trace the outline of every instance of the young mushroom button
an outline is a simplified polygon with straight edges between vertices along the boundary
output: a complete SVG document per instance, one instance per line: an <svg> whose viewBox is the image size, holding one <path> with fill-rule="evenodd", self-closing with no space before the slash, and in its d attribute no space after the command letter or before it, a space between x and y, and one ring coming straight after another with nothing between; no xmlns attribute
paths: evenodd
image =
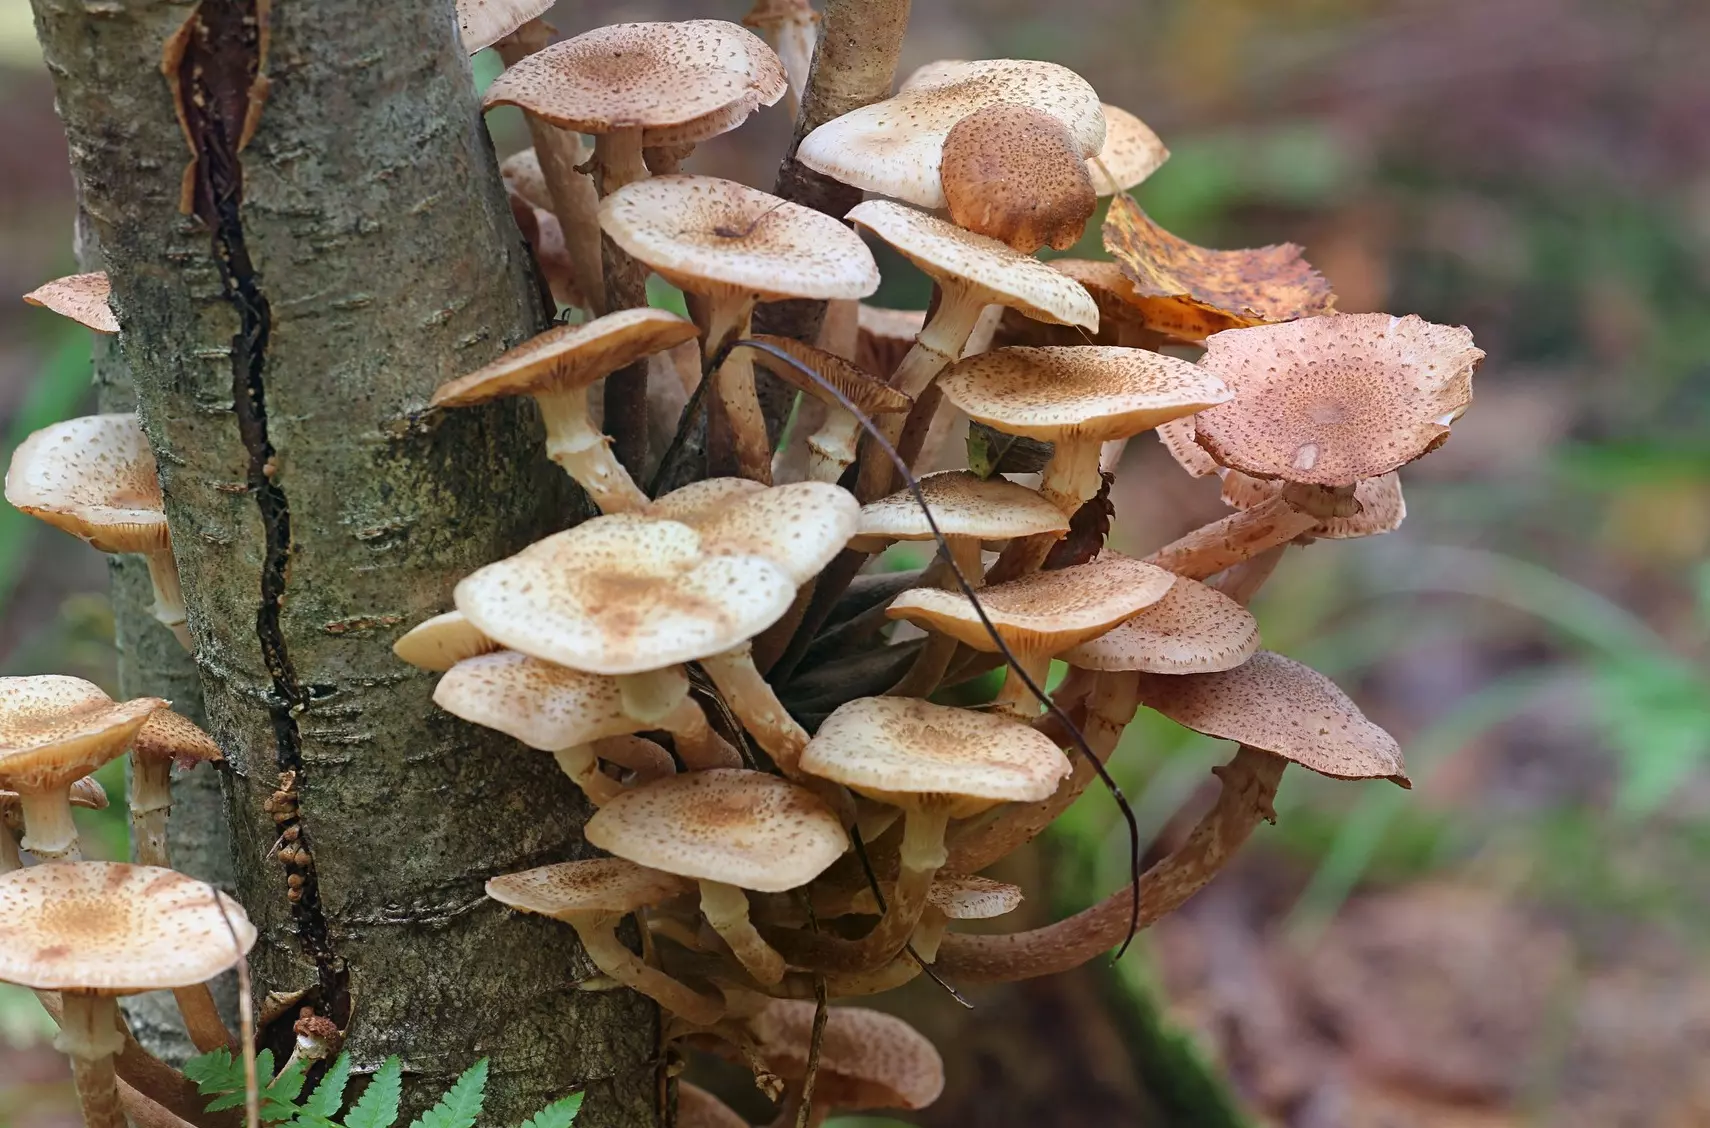
<svg viewBox="0 0 1710 1128"><path fill-rule="evenodd" d="M946 136L942 152L941 179L950 219L959 226L995 239L1026 255L1046 246L1065 251L1080 240L1098 203L1086 160L1066 124L1043 111L1008 103L997 103L979 109L956 124Z"/></svg>

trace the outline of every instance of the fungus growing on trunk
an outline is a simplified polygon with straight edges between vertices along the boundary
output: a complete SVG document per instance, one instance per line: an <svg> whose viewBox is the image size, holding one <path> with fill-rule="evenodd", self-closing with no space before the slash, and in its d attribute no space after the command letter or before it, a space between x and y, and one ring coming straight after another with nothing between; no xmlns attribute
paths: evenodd
<svg viewBox="0 0 1710 1128"><path fill-rule="evenodd" d="M46 308L99 333L114 334L119 333L120 325L109 303L111 288L108 276L103 272L92 272L63 277L49 282L22 296L26 303Z"/></svg>
<svg viewBox="0 0 1710 1128"><path fill-rule="evenodd" d="M801 374L794 366L774 361L762 354L755 362L822 406L825 421L806 440L809 450L808 479L832 484L838 481L845 469L855 461L858 441L862 433L859 421L827 388ZM907 396L848 361L823 350L789 338L754 333L752 339L782 351L814 371L868 417L908 412L913 403Z"/></svg>

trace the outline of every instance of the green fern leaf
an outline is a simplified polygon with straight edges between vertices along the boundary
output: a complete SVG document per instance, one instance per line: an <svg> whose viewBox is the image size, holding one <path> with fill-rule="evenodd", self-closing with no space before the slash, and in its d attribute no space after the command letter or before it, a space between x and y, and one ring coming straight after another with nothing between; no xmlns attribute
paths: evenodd
<svg viewBox="0 0 1710 1128"><path fill-rule="evenodd" d="M579 1092L548 1105L533 1117L524 1122L519 1128L571 1128L575 1121L582 1105L584 1094Z"/></svg>
<svg viewBox="0 0 1710 1128"><path fill-rule="evenodd" d="M391 1128L398 1118L401 1093L401 1062L395 1055L386 1058L344 1120L345 1128Z"/></svg>
<svg viewBox="0 0 1710 1128"><path fill-rule="evenodd" d="M487 1058L482 1058L461 1075L443 1097L412 1124L410 1128L473 1128L482 1106L489 1065Z"/></svg>
<svg viewBox="0 0 1710 1128"><path fill-rule="evenodd" d="M329 1120L335 1116L343 1105L344 1093L349 1077L351 1064L348 1052L339 1054L310 1095L304 1101L294 1123L301 1128L314 1128L312 1122Z"/></svg>
<svg viewBox="0 0 1710 1128"><path fill-rule="evenodd" d="M188 1079L197 1084L199 1091L205 1095L212 1093L224 1093L234 1087L233 1079L240 1088L243 1082L242 1065L235 1061L227 1048L219 1048L196 1056L185 1063L182 1071Z"/></svg>
<svg viewBox="0 0 1710 1128"><path fill-rule="evenodd" d="M211 1112L244 1107L246 1094L246 1082L242 1058L231 1060L227 1053L230 1067L221 1077L209 1079L206 1087L199 1086L204 1095L219 1094L205 1109ZM274 1057L271 1050L263 1050L256 1057L256 1075L259 1080L272 1077ZM213 1054L225 1054L224 1050L216 1050Z"/></svg>

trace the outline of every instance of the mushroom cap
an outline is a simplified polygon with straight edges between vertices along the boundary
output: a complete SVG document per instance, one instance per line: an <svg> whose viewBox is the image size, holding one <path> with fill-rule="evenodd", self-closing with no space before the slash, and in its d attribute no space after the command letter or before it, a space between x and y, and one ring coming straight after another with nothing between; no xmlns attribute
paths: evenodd
<svg viewBox="0 0 1710 1128"><path fill-rule="evenodd" d="M835 1006L829 1008L820 1047L819 1070L815 1084L815 1103L825 1107L855 1110L881 1108L921 1109L940 1097L945 1083L942 1058L930 1042L904 1020L868 1008ZM747 1022L766 1062L781 1077L798 1081L806 1076L816 1006L810 1001L773 999Z"/></svg>
<svg viewBox="0 0 1710 1128"><path fill-rule="evenodd" d="M483 367L439 386L429 404L433 407L459 407L515 395L523 395L560 388L585 387L611 373L645 357L682 343L698 335L693 323L669 311L650 307L618 311L581 324L555 327L507 351Z"/></svg>
<svg viewBox="0 0 1710 1128"><path fill-rule="evenodd" d="M500 163L500 171L507 188L519 196L536 209L552 211L553 205L548 185L537 151L532 147L517 151ZM585 162L592 154L592 147L581 134L571 134L576 143L574 159L577 164Z"/></svg>
<svg viewBox="0 0 1710 1128"><path fill-rule="evenodd" d="M1081 440L1100 441L1128 437L1167 421L1229 401L1230 392L1216 376L1188 362L1146 350L1110 346L1040 347L1011 346L979 354L954 364L939 381L945 396L972 418L1004 432L1047 441Z"/></svg>
<svg viewBox="0 0 1710 1128"><path fill-rule="evenodd" d="M211 736L191 720L167 708L158 708L148 716L136 735L132 747L133 754L138 758L177 762L180 766L223 760L223 751Z"/></svg>
<svg viewBox="0 0 1710 1128"><path fill-rule="evenodd" d="M108 275L102 271L66 276L49 282L22 296L25 302L49 309L98 332L112 334L120 332L119 322L109 303L111 286Z"/></svg>
<svg viewBox="0 0 1710 1128"><path fill-rule="evenodd" d="M978 875L967 875L942 872L935 875L928 893L928 903L951 920L990 919L1007 914L1019 906L1024 898L1023 890L1018 886Z"/></svg>
<svg viewBox="0 0 1710 1128"><path fill-rule="evenodd" d="M115 703L98 687L82 679L59 675L0 677L0 786L24 793L42 792L67 785L123 754L151 714L168 704L160 698L142 698Z"/></svg>
<svg viewBox="0 0 1710 1128"><path fill-rule="evenodd" d="M728 505L769 488L762 483L739 477L720 477L700 480L681 487L661 496L648 505L644 513L650 517L677 521L699 530L704 523L718 516Z"/></svg>
<svg viewBox="0 0 1710 1128"><path fill-rule="evenodd" d="M462 580L455 589L456 605L478 629L505 646L579 670L616 675L660 669L727 650L754 636L782 616L793 600L796 586L790 575L769 560L747 555L713 555L695 530L681 523L620 514L595 518L539 541L511 557L486 566Z"/></svg>
<svg viewBox="0 0 1710 1128"><path fill-rule="evenodd" d="M941 61L915 71L892 98L862 107L815 128L799 144L795 158L808 168L846 184L926 208L944 208L946 201L940 176L942 152L947 134L965 117L993 103L1005 102L1047 113L1064 123L1082 159L1096 155L1105 143L1105 120L1095 91L1084 79L1060 65L1030 60Z"/></svg>
<svg viewBox="0 0 1710 1128"><path fill-rule="evenodd" d="M1215 250L1190 244L1153 223L1129 196L1113 198L1103 231L1105 245L1142 298L1166 299L1181 307L1190 320L1202 320L1201 332L1294 319L1330 312L1336 300L1327 280L1304 259L1300 246L1286 244L1246 250Z"/></svg>
<svg viewBox="0 0 1710 1128"><path fill-rule="evenodd" d="M911 409L913 401L910 397L864 371L853 362L795 339L767 334L753 334L751 339L770 345L809 367L866 415L903 413ZM753 361L793 387L829 405L841 407L838 401L817 382L804 376L795 368L763 353L755 352Z"/></svg>
<svg viewBox="0 0 1710 1128"><path fill-rule="evenodd" d="M873 293L879 285L879 272L870 252L857 235L837 219L742 184L705 176L678 175L655 177L626 185L600 201L599 225L619 246L679 288L697 294L733 288L769 300L788 298L853 299Z"/></svg>
<svg viewBox="0 0 1710 1128"><path fill-rule="evenodd" d="M676 1128L749 1128L748 1122L709 1092L688 1082L679 1080L677 1084Z"/></svg>
<svg viewBox="0 0 1710 1128"><path fill-rule="evenodd" d="M461 41L467 53L472 55L513 33L530 21L540 17L552 7L555 0L457 0L456 7Z"/></svg>
<svg viewBox="0 0 1710 1128"><path fill-rule="evenodd" d="M1354 499L1359 505L1359 511L1350 516L1325 518L1310 535L1325 539L1349 539L1387 533L1398 529L1407 514L1398 472L1393 471L1374 478L1363 479L1354 487ZM1256 478L1238 471L1219 468L1222 476L1222 497L1226 504L1238 509L1248 509L1283 493L1284 483L1274 480Z"/></svg>
<svg viewBox="0 0 1710 1128"><path fill-rule="evenodd" d="M499 645L476 628L460 611L453 610L432 617L410 629L393 644L393 653L404 662L423 670L442 672L450 669L459 661L500 649Z"/></svg>
<svg viewBox="0 0 1710 1128"><path fill-rule="evenodd" d="M551 45L508 68L489 86L483 106L514 105L561 128L596 135L629 128L642 128L644 146L700 142L736 127L761 105L775 104L789 87L782 63L764 41L740 25L720 20L693 20L674 23L633 23L605 26Z"/></svg>
<svg viewBox="0 0 1710 1128"><path fill-rule="evenodd" d="M1143 671L1162 675L1224 671L1245 662L1259 648L1259 626L1250 612L1228 596L1204 584L1184 577L1177 578L1162 599L1099 637L1076 646L1061 655L1062 660L1078 668L1101 671Z"/></svg>
<svg viewBox="0 0 1710 1128"><path fill-rule="evenodd" d="M1035 573L979 590L979 602L996 631L1011 648L1034 654L1058 654L1104 633L1162 600L1177 578L1162 568L1113 553L1105 553L1089 563ZM969 599L960 592L937 588L914 588L900 594L886 611L890 618L904 618L955 638L979 650L990 652L998 650Z"/></svg>
<svg viewBox="0 0 1710 1128"><path fill-rule="evenodd" d="M1102 150L1086 163L1096 194L1102 197L1127 191L1150 177L1169 158L1170 152L1155 133L1136 115L1110 104L1103 104L1101 108L1106 122L1106 138Z"/></svg>
<svg viewBox="0 0 1710 1128"><path fill-rule="evenodd" d="M625 711L618 683L613 678L570 669L514 651L500 651L461 660L440 678L432 698L441 708L469 722L500 731L537 750L560 751L608 737L630 734L653 726L632 719ZM681 686L682 695L688 692L687 678L678 670L659 672Z"/></svg>
<svg viewBox="0 0 1710 1128"><path fill-rule="evenodd" d="M1307 666L1263 649L1241 665L1223 672L1175 676L1143 675L1140 684L1141 702L1187 728L1209 736L1236 741L1280 756L1320 774L1343 779L1387 778L1410 788L1399 746L1391 735L1365 717L1358 707L1328 678Z"/></svg>
<svg viewBox="0 0 1710 1128"><path fill-rule="evenodd" d="M916 795L951 797L951 817L967 817L1002 801L1035 802L1050 796L1072 768L1060 748L1045 734L1007 717L937 705L910 697L858 698L837 707L802 751L801 770L843 784L862 794L906 807Z"/></svg>
<svg viewBox="0 0 1710 1128"><path fill-rule="evenodd" d="M967 470L950 470L919 478L919 488L941 532L947 537L976 537L987 541L1068 531L1068 520L1056 506L1035 491L997 476L983 480ZM933 539L932 530L912 492L905 489L861 507L857 536L910 541Z"/></svg>
<svg viewBox="0 0 1710 1128"><path fill-rule="evenodd" d="M242 906L204 882L164 868L82 860L34 866L0 876L0 981L41 989L112 995L190 986L207 981L235 964L253 946L257 935Z"/></svg>
<svg viewBox="0 0 1710 1128"><path fill-rule="evenodd" d="M496 876L486 881L487 896L513 909L559 918L579 914L624 914L673 899L692 891L693 887L680 877L641 866L620 858L595 858L542 866L524 871Z"/></svg>
<svg viewBox="0 0 1710 1128"><path fill-rule="evenodd" d="M625 792L598 809L585 827L586 841L613 854L670 873L765 892L780 892L806 885L848 850L849 840L835 813L810 791L779 776L744 769L724 768L692 772L658 780Z"/></svg>
<svg viewBox="0 0 1710 1128"><path fill-rule="evenodd" d="M851 493L831 483L807 481L776 486L738 498L695 526L701 536L703 550L714 555L754 556L772 562L799 587L820 572L845 546L857 527L861 507Z"/></svg>
<svg viewBox="0 0 1710 1128"><path fill-rule="evenodd" d="M1159 425L1155 430L1160 441L1176 462L1193 477L1206 477L1220 473L1223 469L1216 462L1198 443L1195 437L1196 429L1195 416L1184 416Z"/></svg>
<svg viewBox="0 0 1710 1128"><path fill-rule="evenodd" d="M942 146L940 177L949 217L958 226L996 239L1028 255L1045 246L1064 251L1079 241L1098 203L1085 157L1064 122L1051 114L1012 102L998 102L984 106L958 121L949 131Z"/></svg>
<svg viewBox="0 0 1710 1128"><path fill-rule="evenodd" d="M1097 330L1098 306L1080 285L1044 263L985 236L974 234L929 214L887 200L868 200L852 208L844 218L873 232L937 281L960 279L984 292L990 302L1016 309L1033 319L1055 324L1071 324Z"/></svg>
<svg viewBox="0 0 1710 1128"><path fill-rule="evenodd" d="M1221 378L1234 392L1234 400L1200 413L1196 421L1197 440L1219 464L1256 476L1330 487L1349 486L1394 470L1442 445L1451 424L1471 402L1473 374L1484 357L1466 328L1436 325L1413 315L1398 317L1378 313L1333 315L1221 333L1209 339L1199 366Z"/></svg>
<svg viewBox="0 0 1710 1128"><path fill-rule="evenodd" d="M5 498L12 505L82 539L103 552L156 552L170 545L163 500L153 453L134 413L86 416L58 422L33 433L13 452L4 487Z"/></svg>

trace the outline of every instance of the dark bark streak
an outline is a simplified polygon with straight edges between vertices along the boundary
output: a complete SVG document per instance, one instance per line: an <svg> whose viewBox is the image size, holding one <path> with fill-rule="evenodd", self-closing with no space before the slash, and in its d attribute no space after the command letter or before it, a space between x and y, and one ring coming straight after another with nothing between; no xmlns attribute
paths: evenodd
<svg viewBox="0 0 1710 1128"><path fill-rule="evenodd" d="M248 459L247 485L258 506L265 539L256 622L259 645L274 691L268 706L279 773L300 784L304 768L297 717L309 704L309 693L296 674L281 624L291 552L291 513L285 491L274 479L274 448L268 434L265 379L272 312L246 245L242 216L243 172L239 154L253 119L252 101L261 92L266 0L203 0L186 26L176 74L180 114L194 152L188 188L191 210L209 229L223 293L238 317L238 330L231 339L232 404ZM348 972L333 948L321 906L311 852L298 848L287 867L294 879L291 915L300 940L317 967L322 1008L341 1026L349 1019ZM281 831L299 842L307 836L298 807L294 816L279 823Z"/></svg>

